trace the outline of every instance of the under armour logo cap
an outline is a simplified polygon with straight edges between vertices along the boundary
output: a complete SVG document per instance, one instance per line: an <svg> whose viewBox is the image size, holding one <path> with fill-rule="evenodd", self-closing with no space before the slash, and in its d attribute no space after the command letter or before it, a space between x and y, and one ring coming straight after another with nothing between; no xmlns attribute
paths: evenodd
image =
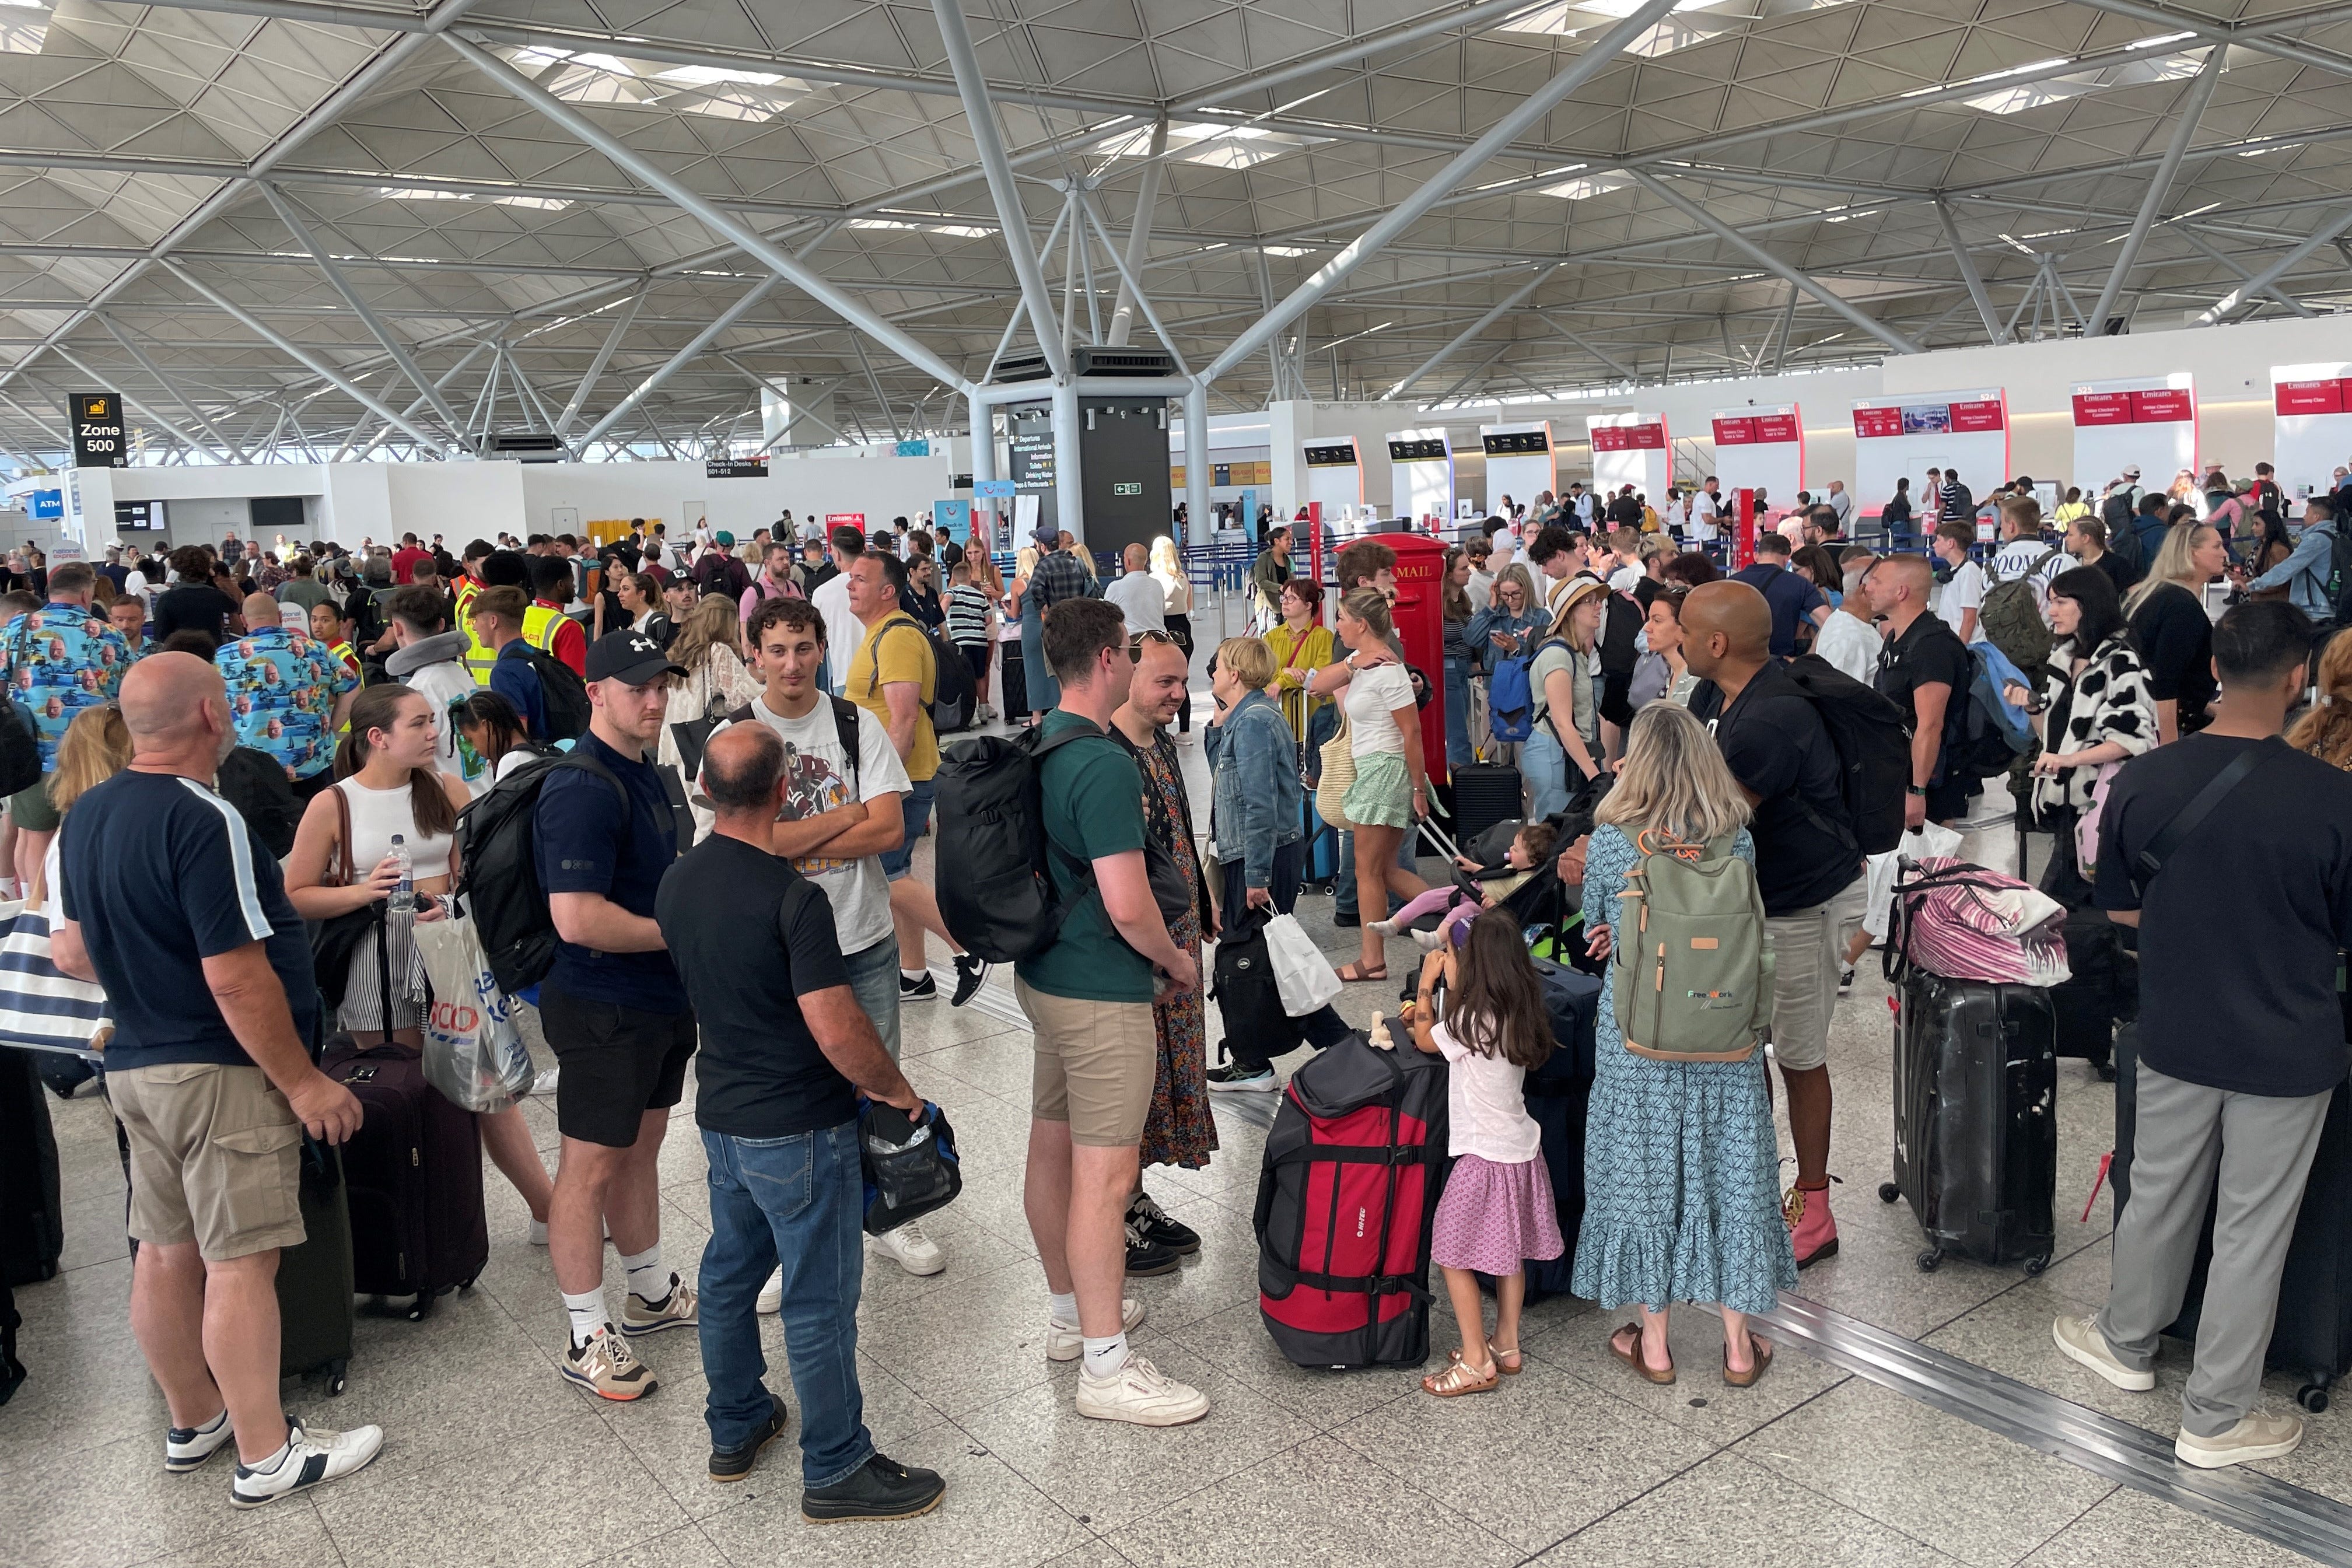
<svg viewBox="0 0 2352 1568"><path fill-rule="evenodd" d="M670 660L660 644L642 631L628 629L613 632L593 643L587 652L585 679L592 682L614 679L631 685L646 685L665 675L686 676L687 670Z"/></svg>

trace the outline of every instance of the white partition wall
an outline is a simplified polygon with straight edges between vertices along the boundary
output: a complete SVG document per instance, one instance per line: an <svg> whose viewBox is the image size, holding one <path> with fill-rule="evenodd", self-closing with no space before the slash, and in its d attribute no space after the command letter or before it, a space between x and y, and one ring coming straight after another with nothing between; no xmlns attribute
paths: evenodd
<svg viewBox="0 0 2352 1568"><path fill-rule="evenodd" d="M1725 494L1740 489L1761 489L1772 502L1786 504L1805 486L1805 455L1801 416L1796 404L1769 406L1749 406L1714 412L1711 418L1716 475Z"/></svg>
<svg viewBox="0 0 2352 1568"><path fill-rule="evenodd" d="M2334 470L2352 461L2352 363L2335 362L2273 367L2271 374L2273 391L2275 479L2287 496L2296 498L2327 491L2333 485Z"/></svg>
<svg viewBox="0 0 2352 1568"><path fill-rule="evenodd" d="M1854 494L1856 508L1864 516L1876 516L1895 489L1897 479L1910 479L1916 518L1925 511L1919 500L1926 470L1930 467L1948 471L1957 468L1964 483L1977 495L1984 495L2009 479L2010 424L2004 392L1998 388L1854 400L1852 410L1856 446Z"/></svg>
<svg viewBox="0 0 2352 1568"><path fill-rule="evenodd" d="M1504 497L1508 496L1517 505L1532 507L1537 495L1548 490L1557 496L1563 488L1559 479L1557 459L1549 420L1525 424L1497 424L1479 426L1486 457L1486 480L1490 508L1499 513Z"/></svg>
<svg viewBox="0 0 2352 1568"><path fill-rule="evenodd" d="M1443 427L1389 432L1385 437L1391 466L1391 487L1395 518L1414 524L1424 519L1450 520L1454 515L1454 477L1450 442Z"/></svg>
<svg viewBox="0 0 2352 1568"><path fill-rule="evenodd" d="M1610 495L1629 483L1654 503L1662 502L1671 476L1671 445L1663 412L1634 412L1589 416L1587 423L1593 466L1593 489Z"/></svg>
<svg viewBox="0 0 2352 1568"><path fill-rule="evenodd" d="M1359 508L1364 501L1363 468L1359 444L1354 437L1314 438L1302 443L1306 487L1302 504L1320 503L1327 520L1345 515L1342 509Z"/></svg>
<svg viewBox="0 0 2352 1568"><path fill-rule="evenodd" d="M2190 373L2179 372L2168 375L2075 383L2071 393L2074 443L2074 465L2071 481L2090 493L2119 477L2126 466L2137 465L2146 489L2165 489L2183 468L2202 479L2197 465L2198 426L2195 397Z"/></svg>

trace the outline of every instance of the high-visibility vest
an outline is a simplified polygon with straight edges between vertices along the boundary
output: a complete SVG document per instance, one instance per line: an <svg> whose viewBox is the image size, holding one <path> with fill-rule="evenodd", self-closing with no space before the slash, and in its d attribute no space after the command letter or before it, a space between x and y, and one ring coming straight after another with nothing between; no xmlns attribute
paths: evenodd
<svg viewBox="0 0 2352 1568"><path fill-rule="evenodd" d="M465 633L468 644L461 661L478 685L488 689L497 653L496 649L481 642L471 620L472 604L484 586L469 576L461 578L456 595L456 613L457 627Z"/></svg>
<svg viewBox="0 0 2352 1568"><path fill-rule="evenodd" d="M568 618L562 610L533 603L527 607L522 631L525 637L533 646L553 656L556 636Z"/></svg>

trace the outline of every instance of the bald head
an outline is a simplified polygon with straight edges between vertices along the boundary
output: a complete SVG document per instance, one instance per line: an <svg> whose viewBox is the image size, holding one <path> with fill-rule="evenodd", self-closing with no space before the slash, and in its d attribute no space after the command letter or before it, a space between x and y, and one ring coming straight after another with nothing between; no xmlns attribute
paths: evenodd
<svg viewBox="0 0 2352 1568"><path fill-rule="evenodd" d="M256 593L246 597L242 605L242 613L248 629L280 626L281 621L278 603L268 594Z"/></svg>
<svg viewBox="0 0 2352 1568"><path fill-rule="evenodd" d="M137 755L175 751L217 731L227 731L234 745L234 731L227 727L225 680L214 664L183 652L158 652L137 661L124 676L119 697L120 707Z"/></svg>
<svg viewBox="0 0 2352 1568"><path fill-rule="evenodd" d="M1694 586L1685 600L1681 611L1685 656L1693 672L1711 679L1721 668L1759 668L1768 657L1771 630L1771 614L1763 595L1748 584L1727 579Z"/></svg>
<svg viewBox="0 0 2352 1568"><path fill-rule="evenodd" d="M785 761L782 742L766 724L742 723L730 725L711 737L703 753L702 783L721 819L749 819L763 824L772 821L777 812Z"/></svg>
<svg viewBox="0 0 2352 1568"><path fill-rule="evenodd" d="M1123 563L1128 573L1142 572L1148 566L1149 553L1146 546L1139 542L1130 542L1122 552Z"/></svg>

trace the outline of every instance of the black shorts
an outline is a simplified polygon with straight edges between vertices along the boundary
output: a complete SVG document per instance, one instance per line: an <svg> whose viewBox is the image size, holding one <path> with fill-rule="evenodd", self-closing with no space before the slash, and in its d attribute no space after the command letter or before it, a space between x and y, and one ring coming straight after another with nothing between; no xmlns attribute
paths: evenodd
<svg viewBox="0 0 2352 1568"><path fill-rule="evenodd" d="M698 1034L693 1013L660 1014L572 996L543 982L539 989L542 1030L562 1069L556 1092L559 1131L564 1136L609 1147L626 1148L635 1144L644 1110L673 1108L681 1101L687 1066L698 1045Z"/></svg>
<svg viewBox="0 0 2352 1568"><path fill-rule="evenodd" d="M1599 712L1602 719L1622 728L1630 725L1633 717L1633 710L1630 702L1631 671L1622 674L1604 673Z"/></svg>

